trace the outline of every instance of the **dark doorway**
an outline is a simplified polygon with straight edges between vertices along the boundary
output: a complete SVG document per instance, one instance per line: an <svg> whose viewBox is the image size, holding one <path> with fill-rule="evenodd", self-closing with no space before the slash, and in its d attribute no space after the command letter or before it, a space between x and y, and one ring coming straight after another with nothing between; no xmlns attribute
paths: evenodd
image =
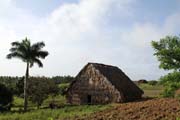
<svg viewBox="0 0 180 120"><path fill-rule="evenodd" d="M90 96L92 95L88 95L87 98L87 103L90 104L91 104L92 97Z"/></svg>

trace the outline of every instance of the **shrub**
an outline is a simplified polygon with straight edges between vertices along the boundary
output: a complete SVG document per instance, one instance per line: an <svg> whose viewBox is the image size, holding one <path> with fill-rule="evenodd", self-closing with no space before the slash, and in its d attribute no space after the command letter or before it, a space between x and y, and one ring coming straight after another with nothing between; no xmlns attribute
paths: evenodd
<svg viewBox="0 0 180 120"><path fill-rule="evenodd" d="M170 84L166 86L165 89L162 94L163 97L175 97L175 94L176 90L180 88L180 83L168 83Z"/></svg>
<svg viewBox="0 0 180 120"><path fill-rule="evenodd" d="M180 83L180 72L176 72L176 71L172 73L170 73L160 78L160 84L165 85L163 86L167 86L172 83Z"/></svg>
<svg viewBox="0 0 180 120"><path fill-rule="evenodd" d="M158 84L158 81L153 80L148 82L149 85L153 85L153 86Z"/></svg>
<svg viewBox="0 0 180 120"><path fill-rule="evenodd" d="M162 93L161 95L164 97L174 97L174 92L176 91L171 88L165 88L165 89Z"/></svg>
<svg viewBox="0 0 180 120"><path fill-rule="evenodd" d="M175 91L180 88L180 72L174 71L176 72L170 73L160 78L160 84L162 84L165 88L165 89L162 94L163 97L174 97L175 95Z"/></svg>
<svg viewBox="0 0 180 120"><path fill-rule="evenodd" d="M5 110L9 110L11 106L11 104L13 100L13 94L10 89L8 89L5 85L1 84L0 85L0 109L1 111Z"/></svg>

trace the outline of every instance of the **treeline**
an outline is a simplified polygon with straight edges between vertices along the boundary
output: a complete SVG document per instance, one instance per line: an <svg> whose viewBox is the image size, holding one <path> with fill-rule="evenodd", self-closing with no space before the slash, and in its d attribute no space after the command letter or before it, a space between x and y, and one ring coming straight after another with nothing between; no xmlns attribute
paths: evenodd
<svg viewBox="0 0 180 120"><path fill-rule="evenodd" d="M0 84L4 85L5 86L15 94L15 95L20 94L19 91L19 85L22 84L23 84L24 77L19 77L15 76L17 77L4 76L0 76ZM58 86L60 85L58 84L64 84L71 83L74 79L74 77L67 75L69 76L63 76L47 77L42 76L40 77L30 77L30 80L28 81L32 81L31 79L35 80L42 79L44 83L48 83L49 81L53 83ZM23 86L20 86L22 90L23 93Z"/></svg>
<svg viewBox="0 0 180 120"><path fill-rule="evenodd" d="M22 78L20 77L16 77L4 76L0 76L0 83L5 85L11 88L15 86L17 82Z"/></svg>
<svg viewBox="0 0 180 120"><path fill-rule="evenodd" d="M69 83L70 83L75 79L73 78L75 77L71 76L67 75L69 76L57 76L49 78L49 79L53 80L56 84Z"/></svg>
<svg viewBox="0 0 180 120"><path fill-rule="evenodd" d="M24 77L19 77L15 76L17 77L5 76L0 76L0 83L6 85L8 87L13 88L18 82L18 81L22 79ZM70 75L66 76L61 76L47 77L42 76L40 77L38 76L37 78L45 78L51 80L55 82L55 84L70 83L73 81L74 77L72 76L68 76Z"/></svg>
<svg viewBox="0 0 180 120"><path fill-rule="evenodd" d="M23 77L19 77L15 76L17 77L5 76L0 76L0 84L3 84L4 85L14 93L16 94L18 90L17 91L17 86L21 80L25 78ZM62 76L48 77L40 76L42 77L37 76L39 77L32 77L30 78L37 79L44 79L47 80L43 82L51 81L55 83L57 85L61 84L70 83L74 80L74 77L72 76L67 75L69 76Z"/></svg>

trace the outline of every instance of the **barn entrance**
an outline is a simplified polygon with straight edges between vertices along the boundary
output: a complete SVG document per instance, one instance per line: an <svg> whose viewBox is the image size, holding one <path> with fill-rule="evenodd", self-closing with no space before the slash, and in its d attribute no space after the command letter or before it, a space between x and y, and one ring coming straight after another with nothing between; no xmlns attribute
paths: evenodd
<svg viewBox="0 0 180 120"><path fill-rule="evenodd" d="M89 95L87 97L87 103L90 104L92 103L92 97L93 96Z"/></svg>

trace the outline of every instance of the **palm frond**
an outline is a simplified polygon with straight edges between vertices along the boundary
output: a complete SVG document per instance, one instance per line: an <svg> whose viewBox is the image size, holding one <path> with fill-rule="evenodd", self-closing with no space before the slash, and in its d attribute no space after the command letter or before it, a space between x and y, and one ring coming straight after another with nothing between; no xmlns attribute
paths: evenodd
<svg viewBox="0 0 180 120"><path fill-rule="evenodd" d="M17 46L15 47L21 46L21 43L17 41L16 42L12 42L11 45L13 46Z"/></svg>
<svg viewBox="0 0 180 120"><path fill-rule="evenodd" d="M34 61L34 63L38 64L39 67L43 67L43 65L41 61L39 59L35 58Z"/></svg>
<svg viewBox="0 0 180 120"><path fill-rule="evenodd" d="M32 47L33 50L38 50L42 49L45 45L45 43L43 42L39 42L32 45Z"/></svg>
<svg viewBox="0 0 180 120"><path fill-rule="evenodd" d="M20 54L17 52L13 52L11 53L6 56L8 58L6 59L18 58L23 59L21 60L25 61L25 57L21 54Z"/></svg>
<svg viewBox="0 0 180 120"><path fill-rule="evenodd" d="M17 47L13 47L12 48L11 47L9 51L11 52L15 52L19 50L18 49Z"/></svg>
<svg viewBox="0 0 180 120"><path fill-rule="evenodd" d="M25 46L21 45L17 47L13 47L9 49L11 50L8 51L12 52L10 53L17 52L20 54L25 56L27 52L27 50Z"/></svg>
<svg viewBox="0 0 180 120"><path fill-rule="evenodd" d="M40 58L45 59L45 57L49 55L48 51L38 51L37 53L36 51L36 56Z"/></svg>

